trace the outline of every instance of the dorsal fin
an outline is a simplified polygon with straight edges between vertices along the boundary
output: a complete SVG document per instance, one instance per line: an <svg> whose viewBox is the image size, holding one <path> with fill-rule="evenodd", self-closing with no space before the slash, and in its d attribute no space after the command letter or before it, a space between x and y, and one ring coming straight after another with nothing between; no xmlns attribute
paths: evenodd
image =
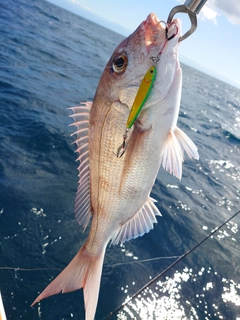
<svg viewBox="0 0 240 320"><path fill-rule="evenodd" d="M115 244L119 243L119 242L123 243L133 238L138 238L136 237L141 236L150 231L153 227L153 223L157 223L156 217L154 216L158 215L161 216L161 214L158 209L154 204L155 200L148 198L148 199L140 210L129 220L112 236L112 243Z"/></svg>
<svg viewBox="0 0 240 320"><path fill-rule="evenodd" d="M89 160L89 116L92 102L88 102L84 103L81 103L81 105L76 107L69 108L75 113L69 116L74 119L74 123L70 126L77 126L77 131L72 134L78 136L74 142L77 146L76 152L78 152L79 156L77 159L81 162L78 168L79 172L79 183L76 196L75 203L75 216L79 224L83 225L84 231L89 223L91 217L90 194L90 183Z"/></svg>

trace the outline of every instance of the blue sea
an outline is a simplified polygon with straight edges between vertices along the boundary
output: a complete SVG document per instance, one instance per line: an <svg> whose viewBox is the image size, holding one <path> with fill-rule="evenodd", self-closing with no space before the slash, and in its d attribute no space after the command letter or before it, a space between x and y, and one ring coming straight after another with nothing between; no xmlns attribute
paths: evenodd
<svg viewBox="0 0 240 320"><path fill-rule="evenodd" d="M68 264L85 240L89 230L83 233L74 216L74 202L78 178L73 132L68 108L93 99L100 76L116 45L122 40L122 36L42 0L1 0L0 5L0 183L0 288L8 319L53 320L84 319L83 290L51 297L32 307L30 305L39 293ZM199 149L200 161L186 159L183 168L183 177L181 182L160 168L151 196L159 201L157 205L162 214L153 230L145 235L122 245L108 246L104 264L96 319L101 320L151 279L164 270L180 256L194 246L219 225L240 209L240 90L187 66L182 63L183 75L182 99L178 125L195 143ZM163 320L218 319L233 320L240 319L240 214L179 263L111 319L152 319Z"/></svg>

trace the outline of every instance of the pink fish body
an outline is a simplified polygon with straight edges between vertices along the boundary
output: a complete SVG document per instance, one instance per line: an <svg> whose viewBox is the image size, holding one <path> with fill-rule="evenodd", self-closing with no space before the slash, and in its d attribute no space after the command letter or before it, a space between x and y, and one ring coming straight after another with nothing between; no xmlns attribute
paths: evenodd
<svg viewBox="0 0 240 320"><path fill-rule="evenodd" d="M178 18L169 26L168 35L175 34L173 38L166 42L166 33L155 14L150 14L144 22L127 38L117 47L104 70L95 95L93 103L88 102L73 108L74 125L77 126L76 139L80 162L79 171L79 184L75 203L76 217L78 221L85 229L92 218L91 227L88 239L67 267L48 286L37 298L33 304L53 294L69 292L83 287L86 316L86 320L93 320L97 305L103 261L107 244L110 240L114 243L119 243L140 236L152 229L159 211L150 197L150 193L158 172L160 165L172 174L180 179L182 174L182 164L185 150L189 157L198 159L198 153L195 144L177 126L177 121L180 104L182 80L181 70L178 59L178 43L181 27ZM126 143L126 150L122 157L117 157L117 151L122 142L127 120L135 97L141 82L147 71L154 64L156 68L156 78L151 92L129 134ZM157 57L165 44L158 62L150 57Z"/></svg>

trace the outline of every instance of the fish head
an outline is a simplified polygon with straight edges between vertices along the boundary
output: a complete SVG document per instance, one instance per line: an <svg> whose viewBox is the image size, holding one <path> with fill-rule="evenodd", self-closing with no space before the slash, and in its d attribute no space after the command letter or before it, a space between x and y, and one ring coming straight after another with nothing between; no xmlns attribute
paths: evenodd
<svg viewBox="0 0 240 320"><path fill-rule="evenodd" d="M157 87L158 100L164 99L173 81L175 70L179 67L177 55L179 39L181 30L180 21L176 19L168 26L159 20L156 14L151 13L139 26L134 32L120 43L111 57L101 77L101 88L99 88L101 97L105 96L109 103L109 105L114 102L119 102L130 110L138 89L143 78L147 71L152 65L156 65L157 73L156 83L158 83ZM166 27L168 32L166 34Z"/></svg>

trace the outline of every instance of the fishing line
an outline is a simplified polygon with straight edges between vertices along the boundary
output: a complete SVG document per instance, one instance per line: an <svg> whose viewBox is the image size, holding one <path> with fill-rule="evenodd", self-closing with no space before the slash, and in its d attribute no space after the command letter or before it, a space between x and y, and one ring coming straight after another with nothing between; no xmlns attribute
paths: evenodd
<svg viewBox="0 0 240 320"><path fill-rule="evenodd" d="M1 66L0 64L0 69L5 69L3 68L10 69L33 69L32 71L66 71L70 71L81 70L81 65L77 67L72 68L62 67L56 68L52 68L40 67L32 65L26 66L9 66L11 65ZM108 66L104 65L101 67L104 69L112 69L112 66ZM127 65L129 64L127 63L126 63Z"/></svg>
<svg viewBox="0 0 240 320"><path fill-rule="evenodd" d="M173 259L181 257L179 256L169 256L167 257L158 257L146 259L134 261L128 262L117 263L109 265L104 266L107 267L114 267L118 266L134 264L139 263L149 262L158 260L169 259Z"/></svg>
<svg viewBox="0 0 240 320"><path fill-rule="evenodd" d="M168 259L172 259L179 258L179 256L167 256L165 257L158 257L146 259L134 261L128 262L121 262L113 264L105 265L105 267L114 267L118 266L134 264L139 263L149 262L159 260ZM10 267L6 266L2 267L0 265L0 272L1 270L5 270L24 271L48 271L52 270L57 271L61 271L64 269L56 268L28 268Z"/></svg>
<svg viewBox="0 0 240 320"><path fill-rule="evenodd" d="M34 66L0 66L0 69L6 68L15 69L32 69L44 71L62 71L67 70L65 71L72 70L78 70L82 67L68 68L54 68L54 69Z"/></svg>
<svg viewBox="0 0 240 320"><path fill-rule="evenodd" d="M22 271L44 271L51 270L62 271L62 269L58 268L21 268L15 267L17 268L11 267L5 266L7 267L0 267L0 270L7 270Z"/></svg>
<svg viewBox="0 0 240 320"><path fill-rule="evenodd" d="M235 217L240 213L240 210L237 212L219 226L215 228L212 232L201 241L199 242L193 247L182 255L175 261L159 274L154 278L151 280L141 288L131 297L126 301L124 302L118 307L113 311L108 314L103 320L107 320L111 318L111 317L122 309L130 302L134 299L140 294L148 287L152 285L154 283L159 280L159 278L163 276L165 273L171 269L176 265L183 259L192 252L200 246L207 240L223 227Z"/></svg>

